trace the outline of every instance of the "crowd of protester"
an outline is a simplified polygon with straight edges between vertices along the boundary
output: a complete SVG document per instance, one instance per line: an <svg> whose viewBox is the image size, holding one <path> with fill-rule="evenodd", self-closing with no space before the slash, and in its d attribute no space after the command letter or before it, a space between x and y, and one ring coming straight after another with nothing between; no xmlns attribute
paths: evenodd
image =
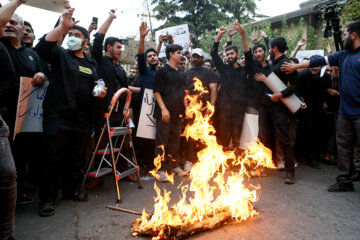
<svg viewBox="0 0 360 240"><path fill-rule="evenodd" d="M302 38L288 58L289 49L283 37L268 38L264 32L253 32L250 37L253 45L249 45L244 29L239 22L220 28L211 49L207 49L212 59L205 59L206 53L199 48L184 49L173 41L172 37L160 35L157 49L143 47L149 30L145 21L140 25L140 39L136 63L127 74L122 65L122 40L115 37L104 37L116 15L114 10L109 11L109 16L97 31L91 45L90 34L97 26L93 22L87 30L72 19L74 9L70 8L60 17L57 24L33 46L35 36L32 24L14 13L17 7L27 0L13 0L0 9L0 76L0 125L0 239L12 239L13 229L13 218L16 204L27 204L34 200L27 194L34 186L39 189L39 216L54 216L58 191L62 188L62 198L80 201L89 201L87 194L80 194L80 185L86 163L85 154L89 147L89 140L93 134L97 140L104 122L104 115L114 93L121 88L129 88L132 92L131 117L137 127L139 120L145 88L153 90L156 103L154 114L156 121L156 140L135 138L135 147L141 168L146 172L154 168L153 160L156 155L165 155L159 173L159 181L167 181L166 171L175 173L181 176L187 175L197 159L196 153L203 147L201 143L183 139L181 133L185 126L193 121L186 113L187 103L185 94L196 94L193 83L195 77L199 78L207 91L202 97L203 115L209 115L216 130L217 142L225 148L241 155L240 140L246 114L259 115L259 140L272 150L273 160L279 170L286 170L285 184L295 184L295 168L299 163L320 169L319 162L338 165L339 173L336 184L329 186L328 191L354 191L353 182L360 180L360 147L357 143L360 133L360 21L352 22L346 26L343 38L344 50L324 57L314 56L301 62L295 58L297 52L307 41ZM43 104L43 133L34 132L20 133L13 139L16 112L19 92L20 77L29 77L33 86L42 86L46 80L49 84ZM287 87L280 92L272 92L264 82L270 73L275 73ZM296 114L291 114L281 100L295 94L304 102ZM96 98L91 94L96 81L102 78L106 87ZM237 33L241 36L244 53L239 53L239 47L232 44L232 36ZM118 124L123 115L121 108L110 119L111 124ZM228 37L224 50L219 52L219 42L226 33ZM158 56L162 44L166 44L165 59ZM92 188L102 183L103 178L87 185ZM67 34L67 49L60 47ZM208 102L215 108L205 108ZM131 174L128 180L134 180Z"/></svg>

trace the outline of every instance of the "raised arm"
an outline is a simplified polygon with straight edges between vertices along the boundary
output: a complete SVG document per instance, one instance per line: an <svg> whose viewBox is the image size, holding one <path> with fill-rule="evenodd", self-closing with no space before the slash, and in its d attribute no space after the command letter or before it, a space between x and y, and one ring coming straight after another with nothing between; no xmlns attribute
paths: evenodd
<svg viewBox="0 0 360 240"><path fill-rule="evenodd" d="M75 9L73 8L71 8L64 13L63 13L60 19L59 25L52 30L46 35L45 40L47 41L54 42L59 40L63 34L64 33L69 29L76 25L79 21L75 21L75 23L72 19L72 16Z"/></svg>
<svg viewBox="0 0 360 240"><path fill-rule="evenodd" d="M100 27L98 31L98 33L103 34L105 35L114 19L116 18L115 11L114 9L111 9L109 13L109 15L107 19L105 21Z"/></svg>
<svg viewBox="0 0 360 240"><path fill-rule="evenodd" d="M140 28L140 39L138 51L139 54L144 54L145 50L144 51L145 45L145 38L149 32L149 30L147 26L147 23L146 22L142 22Z"/></svg>
<svg viewBox="0 0 360 240"><path fill-rule="evenodd" d="M307 40L303 38L299 40L295 48L292 52L290 57L295 57L298 51L301 47L305 45L306 41Z"/></svg>
<svg viewBox="0 0 360 240"><path fill-rule="evenodd" d="M244 47L244 52L248 52L250 50L249 47L247 40L245 31L241 24L238 22L236 23L236 27L237 33L238 31L240 35L241 35L243 47Z"/></svg>
<svg viewBox="0 0 360 240"><path fill-rule="evenodd" d="M5 23L9 22L15 11L21 4L26 2L29 0L12 0L1 8L0 9L0 29L2 32L2 28L7 24Z"/></svg>
<svg viewBox="0 0 360 240"><path fill-rule="evenodd" d="M219 43L222 37L225 33L227 31L225 27L220 27L219 31L216 38L212 48L211 51L211 56L215 66L221 74L224 70L224 67L225 65L220 57L219 58L218 51Z"/></svg>

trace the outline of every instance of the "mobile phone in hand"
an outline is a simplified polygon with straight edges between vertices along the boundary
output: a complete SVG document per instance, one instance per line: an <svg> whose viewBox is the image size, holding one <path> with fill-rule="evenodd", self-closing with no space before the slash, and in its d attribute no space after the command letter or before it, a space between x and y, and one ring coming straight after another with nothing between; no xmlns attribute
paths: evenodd
<svg viewBox="0 0 360 240"><path fill-rule="evenodd" d="M92 23L95 23L95 26L94 28L96 31L98 23L98 18L97 17L93 17L92 19Z"/></svg>

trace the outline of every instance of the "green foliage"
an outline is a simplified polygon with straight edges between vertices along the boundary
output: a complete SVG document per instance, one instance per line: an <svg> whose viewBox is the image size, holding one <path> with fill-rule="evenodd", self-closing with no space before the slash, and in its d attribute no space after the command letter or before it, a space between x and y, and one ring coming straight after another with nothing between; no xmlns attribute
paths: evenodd
<svg viewBox="0 0 360 240"><path fill-rule="evenodd" d="M197 44L197 40L203 36L216 29L220 26L220 23L227 22L232 22L236 19L242 22L246 22L251 20L255 17L260 17L255 13L256 7L255 0L245 0L241 1L227 0L152 0L152 4L155 6L153 10L156 12L156 18L159 20L165 20L165 24L159 27L159 29L167 27L186 23L189 24L189 29L192 34L195 45Z"/></svg>
<svg viewBox="0 0 360 240"><path fill-rule="evenodd" d="M344 25L353 21L360 20L360 0L347 0L347 2L346 4L341 6L342 12L341 18Z"/></svg>

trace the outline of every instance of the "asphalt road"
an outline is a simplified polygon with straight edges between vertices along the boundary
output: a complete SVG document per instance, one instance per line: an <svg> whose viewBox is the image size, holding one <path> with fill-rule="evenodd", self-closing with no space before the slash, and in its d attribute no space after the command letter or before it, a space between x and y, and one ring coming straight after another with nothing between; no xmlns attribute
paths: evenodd
<svg viewBox="0 0 360 240"><path fill-rule="evenodd" d="M195 234L187 239L214 240L218 239L225 240L257 239L280 240L285 239L290 240L295 239L360 240L360 182L355 183L355 192L341 193L329 193L326 189L328 185L335 183L336 167L323 165L321 169L314 169L304 166L300 166L296 169L297 181L296 185L287 185L283 183L284 172L271 170L268 177L251 179L251 183L262 185L258 191L259 199L255 204L255 208L261 213L257 216L240 223L232 222L213 230ZM29 205L17 207L15 237L18 240L95 240L152 239L147 237L132 237L131 224L138 216L104 208L107 204L115 206L115 190L111 176L107 176L104 186L89 191L90 201L86 203L63 200L59 200L56 205L56 214L52 217L43 218L37 215L37 201ZM144 207L151 212L155 193L153 186L154 180L143 181L144 189L137 189L137 185L120 180L120 189L123 202L120 207L141 212ZM180 191L169 183L160 183L158 186L173 190L172 198L176 200L180 198ZM177 177L176 182L180 183L181 179ZM36 192L32 195L36 198Z"/></svg>

